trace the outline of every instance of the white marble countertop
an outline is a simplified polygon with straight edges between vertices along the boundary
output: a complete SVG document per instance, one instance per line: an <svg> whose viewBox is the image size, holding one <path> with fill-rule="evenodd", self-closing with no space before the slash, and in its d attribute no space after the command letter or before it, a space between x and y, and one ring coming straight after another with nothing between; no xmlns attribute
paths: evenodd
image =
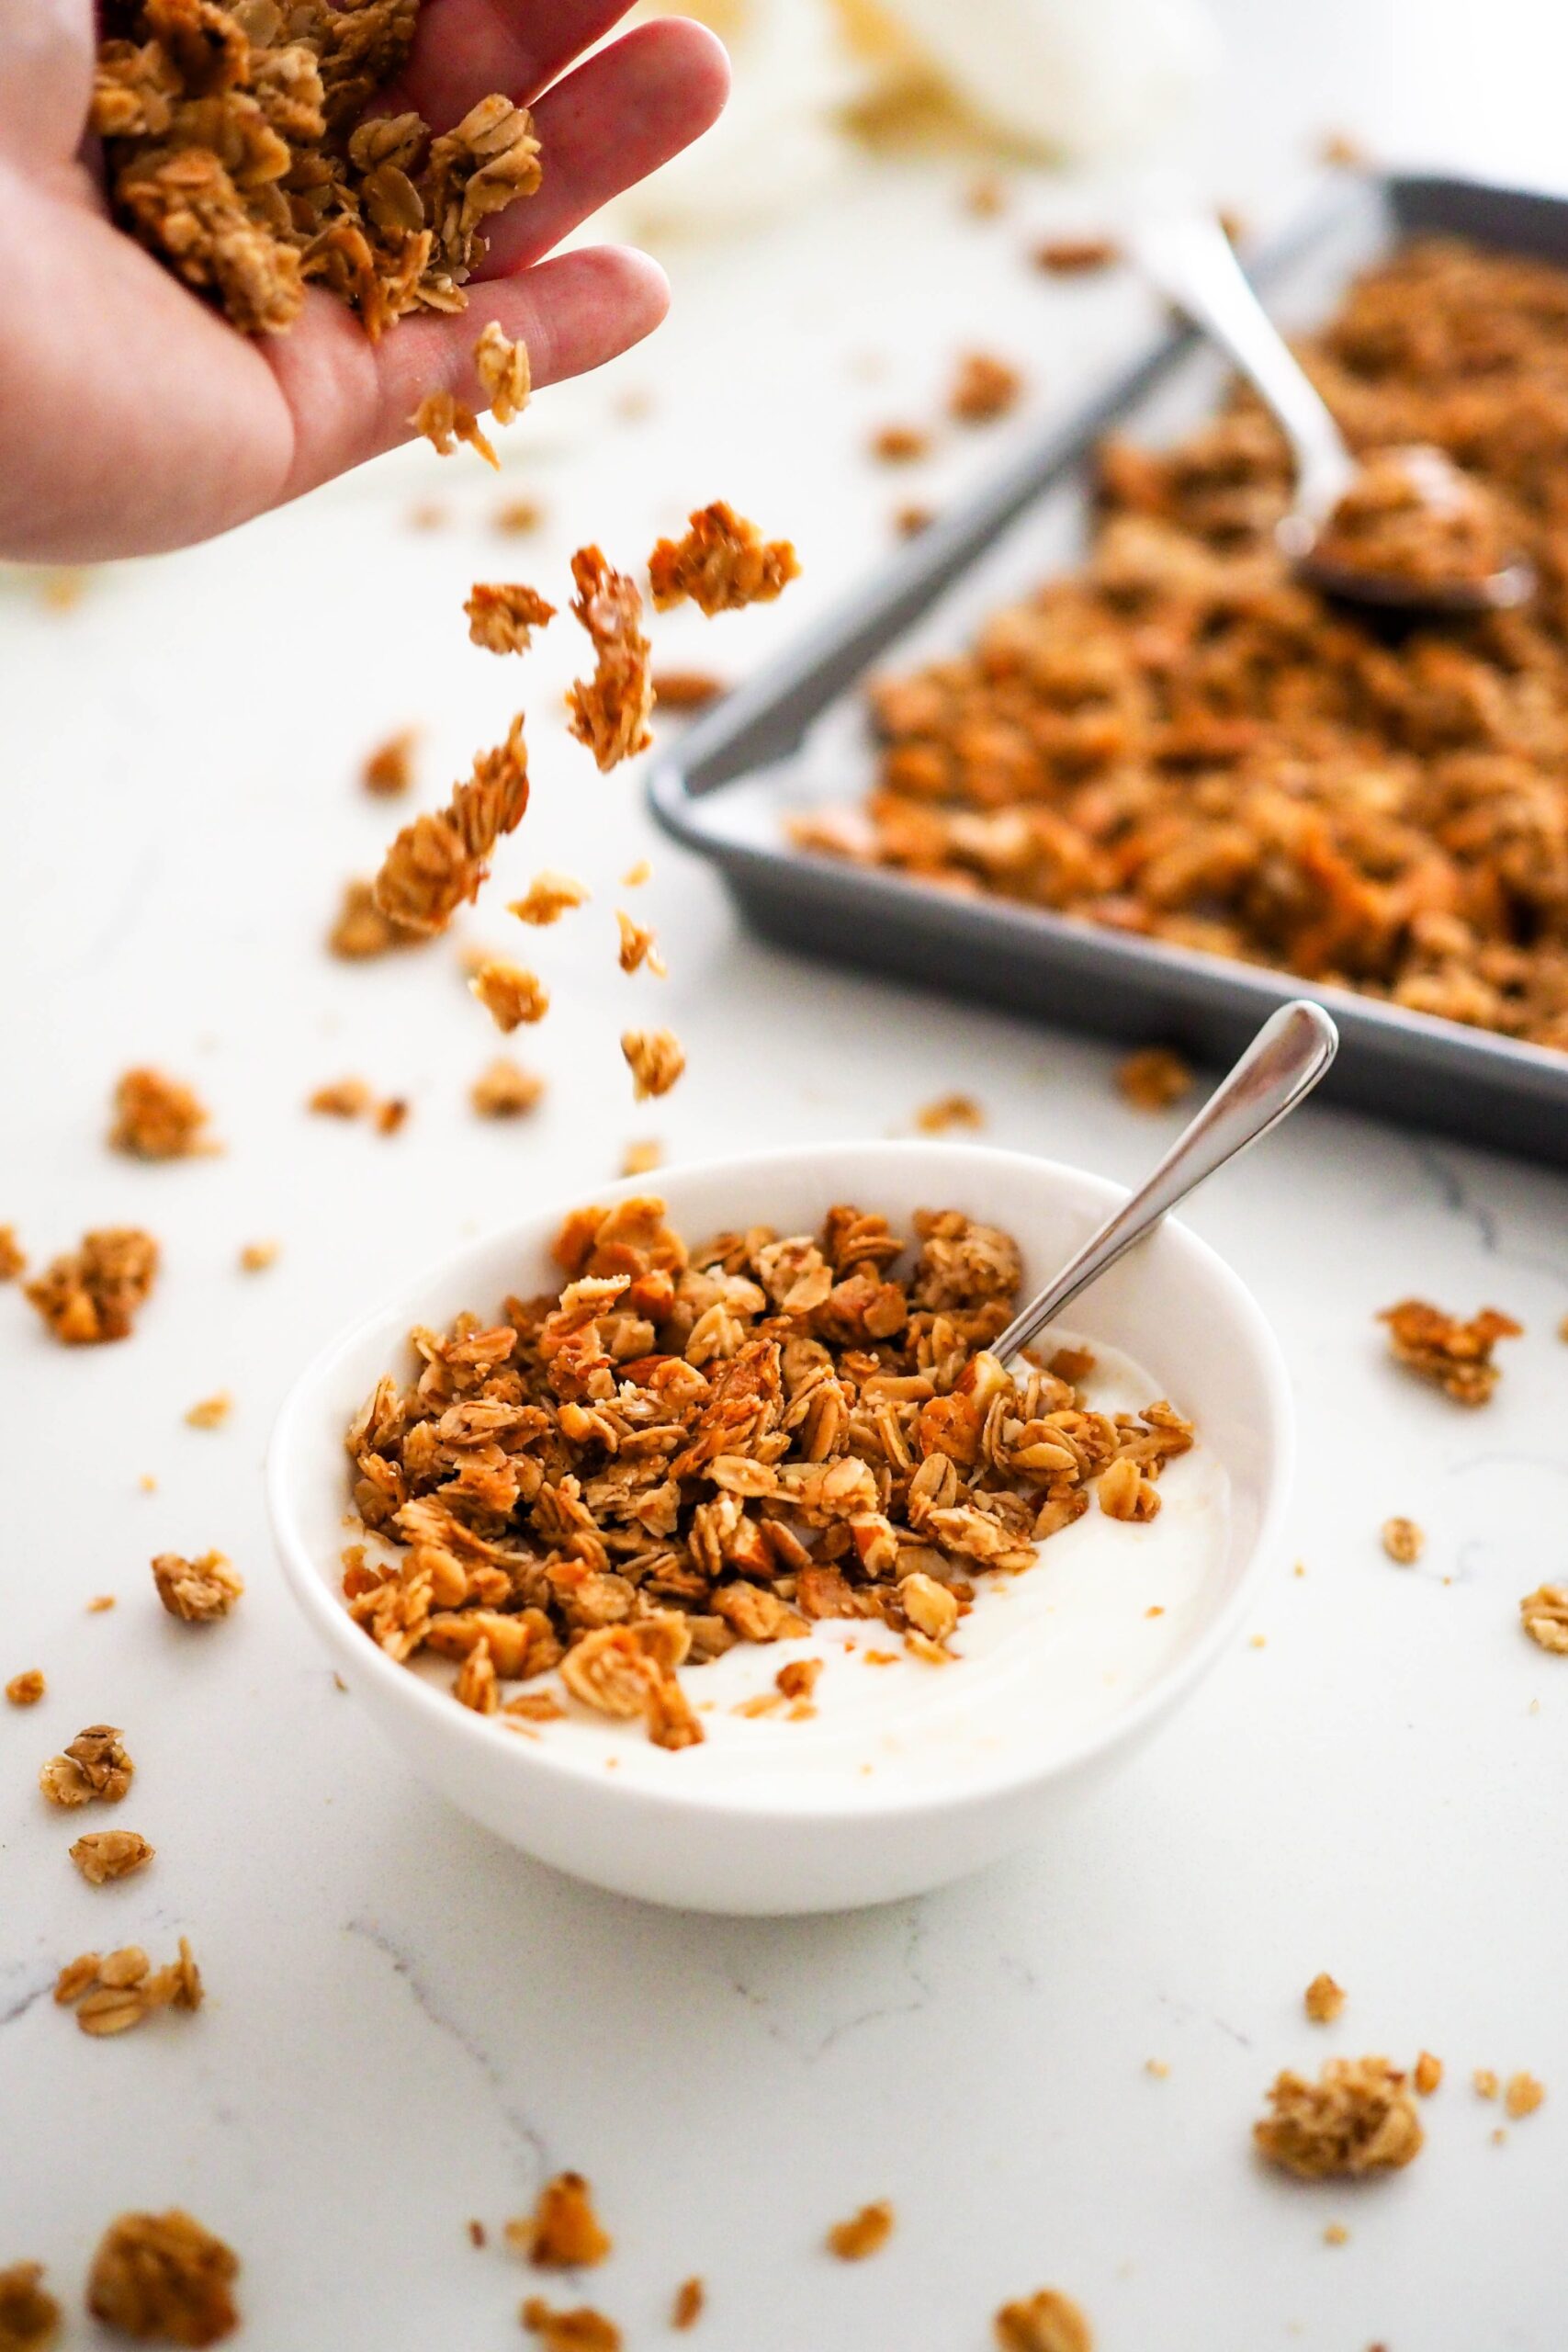
<svg viewBox="0 0 1568 2352"><path fill-rule="evenodd" d="M335 1688L273 1566L258 1476L270 1415L305 1355L404 1268L539 1197L590 1193L643 1133L686 1158L747 1143L907 1130L916 1105L958 1085L983 1098L992 1139L1132 1179L1165 1129L1120 1102L1100 1046L789 959L744 936L709 875L654 839L630 778L597 779L548 717L535 723L536 802L466 936L505 939L501 903L542 863L583 872L596 907L540 943L557 1008L524 1045L552 1087L538 1116L513 1128L474 1121L463 1091L491 1049L446 949L352 970L320 953L339 879L370 868L396 812L357 790L356 762L394 724L420 721L429 793L505 723L513 677L466 644L457 607L471 579L518 567L548 589L581 536L626 555L716 492L799 537L808 575L776 610L663 634L667 658L750 667L887 544L887 510L927 487L863 463L870 425L930 407L955 347L976 340L1034 359L1040 410L1069 400L1139 324L1125 284L1054 289L1019 269L1018 243L1067 205L1039 182L1000 223L965 220L950 165L868 171L838 203L748 245L675 254L676 323L600 386L543 401L509 440L506 483L419 453L207 551L101 576L64 616L14 585L0 597L5 917L0 934L0 1211L40 1260L94 1224L143 1221L164 1238L167 1271L130 1345L60 1351L14 1291L0 1294L0 1677L41 1665L49 1699L0 1724L0 2261L39 2257L73 2307L97 2233L120 2208L186 2204L243 2255L243 2343L259 2352L516 2344L523 2267L467 2242L469 2215L498 2224L560 2165L590 2173L617 2250L581 2287L642 2347L662 2342L674 2283L706 2275L708 2352L980 2352L998 2301L1050 2282L1083 2302L1102 2351L1548 2352L1561 2344L1568 1667L1521 1638L1518 1596L1567 1570L1568 1185L1544 1171L1315 1108L1201 1199L1191 1219L1254 1286L1292 1363L1303 1447L1290 1536L1251 1631L1187 1713L1049 1843L975 1882L885 1912L785 1924L680 1918L583 1891L505 1849L422 1791ZM1519 82L1477 79L1467 11L1403 0L1260 9L1233 0L1235 131L1215 186L1266 218L1287 201L1314 130L1345 121L1406 154L1468 158L1562 181L1562 28L1544 6L1488 11ZM1417 2164L1352 2193L1264 2177L1248 2130L1279 2066L1427 2046L1448 2063ZM35 1795L37 1764L88 1721L122 1724L139 1772L122 1819L159 1848L148 1872L96 1892L65 1861L76 1827ZM1389 1367L1372 1313L1407 1291L1522 1319L1495 1403L1469 1416ZM63 1957L134 1939L164 1957L185 1932L209 1979L207 2007L99 2045L48 1998ZM141 1059L189 1077L212 1103L222 1158L141 1169L102 1148L112 1080ZM228 1551L249 1588L229 1624L190 1633L154 1604L152 1553ZM609 944L616 875L646 848L670 980L624 980ZM669 1102L633 1111L615 1037L654 993L692 1068ZM307 1090L352 1070L413 1105L395 1141L303 1115ZM827 2223L884 2195L900 2218L886 2253L852 2269L821 2253ZM1539 2074L1548 2104L1506 2134L1468 2082L1477 2065ZM537 492L551 512L535 542L492 535L496 498ZM1351 1996L1330 2032L1303 2021L1301 1989L1326 1967ZM1376 1532L1397 1511L1428 1530L1421 1566L1396 1570ZM536 656L530 699L544 711L576 650L558 629ZM942 458L931 487L992 460L1007 429ZM223 1430L185 1427L186 1407L220 1387L238 1400ZM275 1236L276 1267L243 1277L239 1246ZM418 498L447 503L445 530L409 529Z"/></svg>

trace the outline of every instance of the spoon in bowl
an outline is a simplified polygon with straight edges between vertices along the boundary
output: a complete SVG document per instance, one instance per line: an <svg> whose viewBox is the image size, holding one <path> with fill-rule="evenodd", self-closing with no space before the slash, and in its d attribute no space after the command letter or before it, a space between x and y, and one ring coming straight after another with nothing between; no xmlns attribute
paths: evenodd
<svg viewBox="0 0 1568 2352"><path fill-rule="evenodd" d="M1304 579L1342 599L1416 613L1472 614L1515 607L1528 601L1536 586L1533 566L1519 557L1444 576L1440 560L1407 570L1380 569L1375 555L1360 560L1350 531L1337 527L1339 512L1350 523L1361 491L1372 482L1374 463L1386 492L1392 466L1402 470L1406 504L1418 517L1423 507L1435 535L1468 513L1485 523L1485 492L1437 448L1421 447L1385 452L1364 467L1349 448L1333 415L1259 302L1217 220L1179 206L1151 209L1128 231L1126 248L1158 290L1181 309L1223 349L1264 401L1289 444L1295 469L1294 503L1276 530L1279 548Z"/></svg>
<svg viewBox="0 0 1568 2352"><path fill-rule="evenodd" d="M1151 1232L1176 1205L1222 1167L1276 1126L1305 1099L1330 1068L1337 1049L1339 1034L1330 1016L1314 1001L1298 999L1277 1011L1142 1186L1089 1238L1053 1281L1024 1306L989 1351L1004 1363L1022 1351L1089 1286Z"/></svg>

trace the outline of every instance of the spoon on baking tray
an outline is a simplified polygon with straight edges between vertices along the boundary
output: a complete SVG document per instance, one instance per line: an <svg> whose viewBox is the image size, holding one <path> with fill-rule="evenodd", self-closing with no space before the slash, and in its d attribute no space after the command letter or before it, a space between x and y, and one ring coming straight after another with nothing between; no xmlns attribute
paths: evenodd
<svg viewBox="0 0 1568 2352"><path fill-rule="evenodd" d="M1159 292L1175 303L1224 351L1268 407L1289 444L1295 468L1295 503L1276 529L1279 548L1305 580L1343 599L1417 613L1469 614L1516 607L1529 600L1537 583L1533 566L1521 556L1504 560L1501 548L1450 576L1441 569L1440 551L1417 571L1378 570L1374 555L1359 555L1348 530L1359 501L1346 503L1350 493L1391 491L1437 532L1471 523L1473 544L1495 526L1484 492L1437 448L1423 447L1381 452L1365 465L1352 453L1330 411L1258 300L1217 220L1187 207L1154 206L1128 229L1126 248Z"/></svg>
<svg viewBox="0 0 1568 2352"><path fill-rule="evenodd" d="M1328 1070L1338 1047L1338 1032L1331 1017L1313 1001L1296 1000L1276 1012L1142 1186L1088 1239L1053 1281L1023 1307L990 1350L1004 1363L1021 1351L1086 1289L1153 1230L1197 1186L1276 1126L1306 1098Z"/></svg>

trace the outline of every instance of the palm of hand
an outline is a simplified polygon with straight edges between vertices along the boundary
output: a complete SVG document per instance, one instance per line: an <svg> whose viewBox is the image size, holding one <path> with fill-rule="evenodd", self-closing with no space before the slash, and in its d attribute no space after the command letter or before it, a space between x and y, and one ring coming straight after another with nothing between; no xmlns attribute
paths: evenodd
<svg viewBox="0 0 1568 2352"><path fill-rule="evenodd" d="M109 220L96 178L80 154L92 79L92 0L4 0L0 7L0 243L8 327L0 341L0 554L77 560L164 549L207 537L288 500L405 438L418 400L439 386L481 406L469 354L487 319L528 345L536 386L600 365L657 325L667 302L662 274L643 255L620 248L591 248L547 258L570 229L701 133L722 106L728 79L722 50L697 25L672 17L643 27L554 79L625 14L629 0L428 0L398 100L444 130L492 89L535 107L546 173L538 195L500 216L465 314L412 314L374 345L341 302L316 288L289 334L249 339L239 334Z"/></svg>

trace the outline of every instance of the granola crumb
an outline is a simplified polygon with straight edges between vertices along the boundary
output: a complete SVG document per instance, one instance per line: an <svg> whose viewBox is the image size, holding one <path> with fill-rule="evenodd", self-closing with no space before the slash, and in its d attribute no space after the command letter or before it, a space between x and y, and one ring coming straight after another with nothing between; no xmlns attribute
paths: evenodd
<svg viewBox="0 0 1568 2352"><path fill-rule="evenodd" d="M87 1604L87 1613L104 1613L113 1610L117 1605L116 1596L112 1594L101 1594L91 1599Z"/></svg>
<svg viewBox="0 0 1568 2352"><path fill-rule="evenodd" d="M1473 2071L1472 2079L1474 2091L1481 2098L1489 2100L1497 2098L1499 2089L1499 2078L1495 2071L1489 2068L1478 2068Z"/></svg>
<svg viewBox="0 0 1568 2352"><path fill-rule="evenodd" d="M1366 169L1369 160L1368 152L1363 142L1353 135L1343 130L1331 130L1322 134L1316 151L1318 161L1326 167L1352 170Z"/></svg>
<svg viewBox="0 0 1568 2352"><path fill-rule="evenodd" d="M910 425L893 424L881 428L873 435L870 453L881 463L894 465L918 462L930 455L932 437L924 430Z"/></svg>
<svg viewBox="0 0 1568 2352"><path fill-rule="evenodd" d="M539 1723L564 1720L566 1712L557 1698L549 1691L528 1692L525 1691L507 1702L501 1711L502 1715L513 1717L524 1723Z"/></svg>
<svg viewBox="0 0 1568 2352"><path fill-rule="evenodd" d="M665 669L653 672L652 682L656 707L668 711L694 711L705 708L724 695L728 690L725 681L713 673L697 670Z"/></svg>
<svg viewBox="0 0 1568 2352"><path fill-rule="evenodd" d="M928 504L920 502L909 502L900 505L895 510L893 518L894 527L899 537L908 538L918 537L931 526L936 518L936 510Z"/></svg>
<svg viewBox="0 0 1568 2352"><path fill-rule="evenodd" d="M1156 2079L1163 2080L1168 2079L1171 2072L1169 2063L1161 2059L1150 2057L1145 2064L1145 2071Z"/></svg>
<svg viewBox="0 0 1568 2352"><path fill-rule="evenodd" d="M1382 1547L1389 1558L1398 1565L1405 1566L1413 1566L1420 1559L1425 1544L1425 1535L1421 1528L1410 1519L1397 1516L1385 1521L1381 1531Z"/></svg>
<svg viewBox="0 0 1568 2352"><path fill-rule="evenodd" d="M509 1119L526 1114L537 1105L545 1091L544 1080L510 1057L503 1056L494 1058L474 1081L470 1090L470 1102L475 1114L490 1119Z"/></svg>
<svg viewBox="0 0 1568 2352"><path fill-rule="evenodd" d="M115 1830L85 1834L74 1841L69 1849L70 1857L84 1878L96 1886L127 1876L152 1860L156 1849L140 1833Z"/></svg>
<svg viewBox="0 0 1568 2352"><path fill-rule="evenodd" d="M323 1085L316 1090L308 1099L306 1107L311 1114L350 1120L360 1118L370 1110L374 1098L368 1086L359 1078L348 1078Z"/></svg>
<svg viewBox="0 0 1568 2352"><path fill-rule="evenodd" d="M430 934L444 931L460 905L474 900L489 874L488 860L499 839L515 831L529 805L530 787L523 718L514 718L502 744L475 755L470 776L454 787L448 804L437 813L423 812L400 831L386 854L372 888L377 905L385 915L412 930Z"/></svg>
<svg viewBox="0 0 1568 2352"><path fill-rule="evenodd" d="M652 709L651 646L642 631L642 597L635 581L613 569L597 546L587 546L572 555L571 569L577 594L570 610L592 640L597 662L592 680L576 682L568 695L571 735L592 751L601 773L607 773L626 759L649 748L653 739L648 723Z"/></svg>
<svg viewBox="0 0 1568 2352"><path fill-rule="evenodd" d="M475 583L464 606L469 624L469 639L477 646L500 655L527 652L535 628L544 628L556 616L557 608L529 586L522 583Z"/></svg>
<svg viewBox="0 0 1568 2352"><path fill-rule="evenodd" d="M506 2222L504 2233L510 2246L536 2267L568 2268L595 2266L608 2257L614 2243L601 2225L593 2207L591 2185L581 2174L567 2171L553 2177L542 2188L533 2212Z"/></svg>
<svg viewBox="0 0 1568 2352"><path fill-rule="evenodd" d="M651 975L661 978L667 976L667 968L658 948L656 935L651 927L641 925L623 910L616 910L619 937L619 962L621 970L629 975L645 966Z"/></svg>
<svg viewBox="0 0 1568 2352"><path fill-rule="evenodd" d="M23 1670L9 1679L5 1687L5 1695L9 1704L20 1708L30 1707L42 1700L47 1690L46 1678L40 1668Z"/></svg>
<svg viewBox="0 0 1568 2352"><path fill-rule="evenodd" d="M0 1225L0 1282L15 1280L26 1270L27 1261L26 1255L17 1243L14 1225Z"/></svg>
<svg viewBox="0 0 1568 2352"><path fill-rule="evenodd" d="M105 1228L85 1233L78 1250L56 1257L41 1276L26 1286L25 1294L62 1345L89 1345L118 1341L131 1335L135 1316L152 1291L159 1265L159 1246L150 1234L139 1228Z"/></svg>
<svg viewBox="0 0 1568 2352"><path fill-rule="evenodd" d="M628 1142L624 1150L619 1172L624 1177L635 1177L652 1172L664 1162L664 1146L654 1138Z"/></svg>
<svg viewBox="0 0 1568 2352"><path fill-rule="evenodd" d="M62 2314L59 2301L43 2288L44 2265L35 2262L19 2262L0 2270L0 2352L51 2352L58 2338Z"/></svg>
<svg viewBox="0 0 1568 2352"><path fill-rule="evenodd" d="M521 497L504 502L495 509L491 519L494 527L505 535L523 536L536 530L544 521L544 510L537 501L528 497Z"/></svg>
<svg viewBox="0 0 1568 2352"><path fill-rule="evenodd" d="M687 531L679 541L660 537L649 557L649 569L655 609L663 612L689 599L707 616L776 600L787 584L800 575L800 566L794 546L786 540L765 541L754 523L737 515L727 502L719 501L689 514Z"/></svg>
<svg viewBox="0 0 1568 2352"><path fill-rule="evenodd" d="M1092 2331L1080 2307L1069 2298L1055 2290L1043 2290L1031 2296L1004 2305L995 2313L994 2331L1000 2352L1093 2352Z"/></svg>
<svg viewBox="0 0 1568 2352"><path fill-rule="evenodd" d="M219 1148L203 1135L209 1114L193 1090L153 1069L143 1067L128 1070L118 1082L114 1098L114 1118L107 1139L112 1149L152 1161L212 1154Z"/></svg>
<svg viewBox="0 0 1568 2352"><path fill-rule="evenodd" d="M1418 2054L1412 2075L1414 2088L1423 2097L1429 2096L1438 2088L1443 2077L1443 2063L1430 2052L1423 2050Z"/></svg>
<svg viewBox="0 0 1568 2352"><path fill-rule="evenodd" d="M428 934L405 925L386 915L376 903L372 883L354 877L344 884L339 908L326 936L327 951L343 961L367 961L394 951L423 945Z"/></svg>
<svg viewBox="0 0 1568 2352"><path fill-rule="evenodd" d="M793 1660L779 1669L774 1679L776 1690L784 1698L800 1702L812 1697L826 1661L818 1658Z"/></svg>
<svg viewBox="0 0 1568 2352"><path fill-rule="evenodd" d="M242 1271L252 1273L268 1270L275 1264L280 1253L281 1245L276 1240L265 1240L243 1244L239 1254L239 1264Z"/></svg>
<svg viewBox="0 0 1568 2352"><path fill-rule="evenodd" d="M473 2218L467 2222L467 2231L470 2245L478 2249L485 2247L488 2242L488 2233L483 2220Z"/></svg>
<svg viewBox="0 0 1568 2352"><path fill-rule="evenodd" d="M430 532L445 528L449 519L448 509L439 502L425 501L417 503L409 509L407 518L410 527L417 531Z"/></svg>
<svg viewBox="0 0 1568 2352"><path fill-rule="evenodd" d="M542 2298L534 2296L525 2301L520 2316L525 2328L543 2340L544 2352L621 2352L623 2340L620 2329L604 2315L587 2306L568 2310L554 2309Z"/></svg>
<svg viewBox="0 0 1568 2352"><path fill-rule="evenodd" d="M508 911L524 922L535 927L551 926L566 913L587 903L591 895L584 884L575 876L546 868L536 876L525 895L509 904Z"/></svg>
<svg viewBox="0 0 1568 2352"><path fill-rule="evenodd" d="M639 888L645 886L651 877L652 868L650 862L645 857L635 862L621 877L622 886L626 888Z"/></svg>
<svg viewBox="0 0 1568 2352"><path fill-rule="evenodd" d="M241 2265L231 2248L187 2212L176 2207L159 2214L126 2212L110 2223L95 2254L86 2287L89 2312L110 2327L133 2337L196 2347L214 2345L232 2333L240 2319L230 2290Z"/></svg>
<svg viewBox="0 0 1568 2352"><path fill-rule="evenodd" d="M676 1084L686 1068L684 1052L675 1035L668 1030L650 1031L626 1031L621 1039L621 1051L634 1077L634 1097L637 1102L664 1095Z"/></svg>
<svg viewBox="0 0 1568 2352"><path fill-rule="evenodd" d="M857 2214L830 2227L827 2240L829 2249L842 2261L860 2261L876 2254L887 2243L895 2225L894 2209L889 2201L885 2199L865 2205Z"/></svg>
<svg viewBox="0 0 1568 2352"><path fill-rule="evenodd" d="M1193 1071L1181 1057L1166 1047L1152 1047L1134 1053L1118 1066L1115 1081L1123 1097L1135 1108L1155 1114L1169 1108L1188 1095L1196 1081Z"/></svg>
<svg viewBox="0 0 1568 2352"><path fill-rule="evenodd" d="M233 1397L227 1392L219 1392L197 1402L188 1408L184 1417L187 1425L199 1430L212 1430L224 1426L233 1411Z"/></svg>
<svg viewBox="0 0 1568 2352"><path fill-rule="evenodd" d="M378 1133L385 1136L393 1136L400 1132L409 1116L410 1105L406 1099L395 1097L385 1100L376 1106L373 1122Z"/></svg>
<svg viewBox="0 0 1568 2352"><path fill-rule="evenodd" d="M480 428L473 410L443 388L425 394L408 421L413 432L426 438L440 457L451 456L457 442L468 443L493 469L500 470L500 459L491 443Z"/></svg>
<svg viewBox="0 0 1568 2352"><path fill-rule="evenodd" d="M670 2325L676 2330L688 2330L697 2324L705 2307L706 2294L705 2283L701 2277L693 2275L682 2282L673 2299Z"/></svg>
<svg viewBox="0 0 1568 2352"><path fill-rule="evenodd" d="M496 960L484 962L468 983L470 992L489 1012L502 1034L510 1034L521 1025L536 1023L547 1012L551 1000L536 975L525 967Z"/></svg>
<svg viewBox="0 0 1568 2352"><path fill-rule="evenodd" d="M969 213L979 218L998 217L1006 208L1009 193L1006 182L994 173L982 173L971 180L964 192L964 207Z"/></svg>
<svg viewBox="0 0 1568 2352"><path fill-rule="evenodd" d="M1344 2009L1347 1996L1343 1988L1325 1971L1314 1977L1306 1988L1303 1999L1306 2015L1311 2021L1321 2024L1336 2021Z"/></svg>
<svg viewBox="0 0 1568 2352"><path fill-rule="evenodd" d="M1105 269L1121 260L1121 249L1114 240L1102 236L1061 236L1043 240L1033 250L1035 266L1053 275L1083 275Z"/></svg>
<svg viewBox="0 0 1568 2352"><path fill-rule="evenodd" d="M160 1601L167 1612L188 1623L211 1623L227 1616L244 1591L243 1582L224 1555L215 1550L192 1561L171 1553L155 1555L150 1566Z"/></svg>
<svg viewBox="0 0 1568 2352"><path fill-rule="evenodd" d="M486 323L474 345L472 355L477 373L496 423L503 427L513 422L526 408L532 390L529 354L523 340L511 341L493 319Z"/></svg>
<svg viewBox="0 0 1568 2352"><path fill-rule="evenodd" d="M1348 2243L1349 2232L1346 2226L1338 2222L1328 2222L1323 2232L1324 2244L1333 2246L1337 2246Z"/></svg>
<svg viewBox="0 0 1568 2352"><path fill-rule="evenodd" d="M993 355L979 351L965 354L960 363L948 401L948 413L956 421L972 424L993 422L1014 409L1022 394L1025 381L1019 368Z"/></svg>
<svg viewBox="0 0 1568 2352"><path fill-rule="evenodd" d="M408 791L413 782L413 753L419 739L419 729L408 726L388 737L367 754L361 768L361 781L365 789L377 797L397 797Z"/></svg>
<svg viewBox="0 0 1568 2352"><path fill-rule="evenodd" d="M916 1113L915 1125L921 1133L938 1135L956 1130L980 1130L986 1124L986 1115L979 1102L970 1094L955 1092L936 1099L920 1107Z"/></svg>
<svg viewBox="0 0 1568 2352"><path fill-rule="evenodd" d="M1495 2128L1490 2134L1490 2141L1493 2145L1500 2147L1506 2144L1507 2135L1505 2128L1500 2126Z"/></svg>
<svg viewBox="0 0 1568 2352"><path fill-rule="evenodd" d="M1356 2175L1406 2165L1421 2149L1424 2132L1406 2088L1404 2074L1381 2056L1326 2061L1315 2084L1290 2070L1281 2070L1269 2094L1272 2113L1254 2125L1254 2140L1264 2158L1303 2179Z"/></svg>
<svg viewBox="0 0 1568 2352"><path fill-rule="evenodd" d="M1483 1308L1469 1322L1417 1299L1406 1299L1380 1313L1377 1318L1389 1326L1389 1346L1394 1360L1417 1376L1435 1385L1460 1404L1477 1408L1489 1400L1502 1374L1492 1359L1497 1340L1520 1336L1524 1328L1509 1316L1493 1308Z"/></svg>
<svg viewBox="0 0 1568 2352"><path fill-rule="evenodd" d="M1504 2091L1504 2103L1508 2116L1517 2120L1535 2111L1544 2101L1546 2095L1545 2086L1529 2073L1520 2071L1509 2076Z"/></svg>
<svg viewBox="0 0 1568 2352"><path fill-rule="evenodd" d="M118 1804L128 1792L136 1768L122 1744L118 1729L105 1724L87 1726L62 1753L48 1760L39 1771L39 1786L43 1794L58 1806L73 1808L95 1800Z"/></svg>
<svg viewBox="0 0 1568 2352"><path fill-rule="evenodd" d="M1546 1651L1568 1656L1568 1586L1543 1584L1519 1601L1522 1627L1529 1638Z"/></svg>

